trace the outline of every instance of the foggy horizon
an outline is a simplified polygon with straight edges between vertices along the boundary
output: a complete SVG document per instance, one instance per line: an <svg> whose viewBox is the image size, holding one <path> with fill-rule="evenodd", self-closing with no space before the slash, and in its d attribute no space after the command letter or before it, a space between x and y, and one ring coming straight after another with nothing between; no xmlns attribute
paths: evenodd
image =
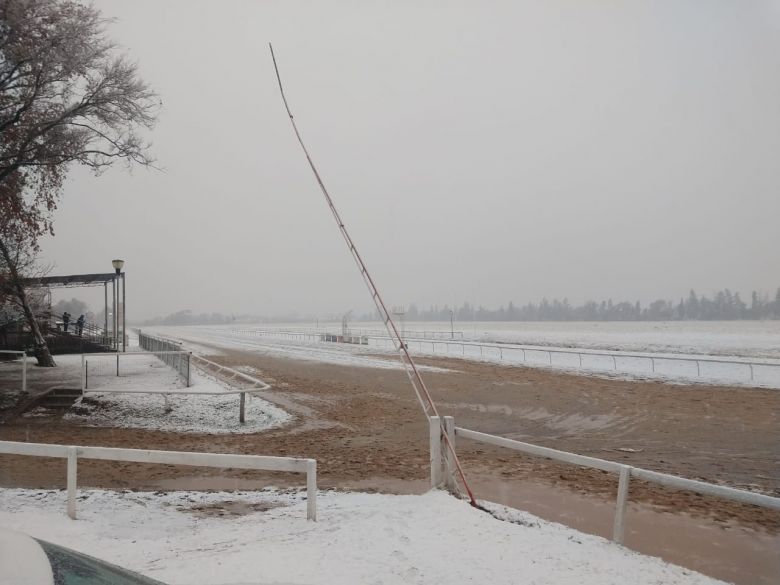
<svg viewBox="0 0 780 585"><path fill-rule="evenodd" d="M56 265L50 274L110 272L112 257L126 260L129 320L138 321L183 310L265 315L366 313L373 307L296 141L280 99L267 44L273 42L290 105L305 141L388 306L459 306L466 301L489 308L566 297L575 304L606 299L647 302L730 288L748 302L752 290L773 298L780 273L780 166L780 10L776 3L683 2L666 5L597 6L517 3L398 4L298 3L125 2L102 0L95 5L117 21L108 28L164 102L157 126L150 136L161 170L112 168L99 178L73 167L54 221L56 236L42 240L42 261ZM95 310L102 309L102 290L56 290L54 299L82 298Z"/></svg>

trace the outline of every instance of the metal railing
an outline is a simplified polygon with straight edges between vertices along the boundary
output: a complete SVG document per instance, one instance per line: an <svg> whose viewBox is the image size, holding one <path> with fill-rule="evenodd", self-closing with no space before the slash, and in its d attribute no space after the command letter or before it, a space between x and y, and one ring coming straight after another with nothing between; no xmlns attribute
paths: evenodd
<svg viewBox="0 0 780 585"><path fill-rule="evenodd" d="M224 469L230 468L302 473L306 474L307 482L307 520L316 521L317 471L316 460L300 458L250 455L132 449L15 442L9 441L0 441L0 454L62 458L67 459L67 513L70 518L76 519L77 458L128 462L207 467Z"/></svg>
<svg viewBox="0 0 780 585"><path fill-rule="evenodd" d="M726 365L737 366L742 374L727 376L737 382L755 382L757 372L763 372L766 378L771 378L770 385L780 385L780 361L757 360L748 358L733 359L705 356L672 355L595 350L552 348L505 343L486 343L475 341L436 339L419 339L404 337L408 347L422 353L484 359L495 359L502 362L568 368L576 368L599 371L609 371L662 376L707 377L707 365ZM294 341L315 342L323 341L322 332L250 329L218 329L228 334L252 337L270 337ZM394 343L385 335L366 335L370 345L391 348ZM696 369L686 373L663 371L670 362L681 362L689 364ZM638 360L646 365L641 369L627 367L626 360ZM576 359L564 363L553 356L572 356ZM593 360L602 358L602 366L593 366ZM604 367L604 358L609 365Z"/></svg>
<svg viewBox="0 0 780 585"><path fill-rule="evenodd" d="M27 356L24 351L6 350L0 350L0 354L9 355L14 356L21 357L21 363L22 367L21 372L21 391L26 393L27 387Z"/></svg>
<svg viewBox="0 0 780 585"><path fill-rule="evenodd" d="M158 358L165 358L171 354L185 354L190 363L207 375L220 376L223 381L229 384L239 379L250 384L250 388L244 387L234 390L226 389L215 391L194 390L190 391L178 389L169 390L155 389L114 388L102 386L95 388L90 387L90 378L89 359L104 357L116 358L116 377L121 376L120 360L135 359L150 355L146 353L137 352L123 353L102 353L82 354L81 387L82 396L88 393L105 394L137 394L160 395L164 397L166 409L169 405L170 396L190 395L215 396L239 395L239 423L245 423L246 401L246 395L270 389L272 387L263 381L244 373L193 354L191 352L175 351L173 352L156 352L152 355ZM191 378L187 378L187 388L192 387ZM189 368L186 374L190 375Z"/></svg>
<svg viewBox="0 0 780 585"><path fill-rule="evenodd" d="M748 358L729 359L712 356L689 356L595 350L551 348L513 344L487 343L472 341L432 340L404 338L407 347L423 354L444 355L469 359L496 360L503 363L601 371L623 372L627 374L688 379L698 378L739 383L757 382L770 387L780 387L780 361L757 360ZM293 341L317 343L324 341L322 333L279 330L244 329L213 329L233 336L268 337ZM386 336L368 336L362 336L369 341L367 345L393 349L393 342ZM670 371L669 363L688 363L691 367L688 371ZM717 372L717 366L737 366L733 371ZM570 360L554 359L554 356L573 356ZM637 361L645 365L636 368ZM602 364L593 364L600 359Z"/></svg>
<svg viewBox="0 0 780 585"><path fill-rule="evenodd" d="M464 336L464 331L424 330L404 329L402 332L399 328L399 332L403 339L444 340L463 340ZM387 337L386 331L378 329L369 329L355 328L349 327L350 334L354 335L374 337Z"/></svg>
<svg viewBox="0 0 780 585"><path fill-rule="evenodd" d="M159 351L147 353L137 352L113 352L81 354L81 386L82 394L89 389L90 372L94 372L94 364L96 359L111 357L116 362L115 376L120 377L122 370L120 366L121 361L138 359L144 356L153 355L159 360L173 368L186 384L187 388L191 387L190 364L191 352L177 350L179 351ZM90 370L89 360L93 360L93 369ZM145 393L163 393L158 391L149 391ZM117 392L132 392L126 390Z"/></svg>
<svg viewBox="0 0 780 585"><path fill-rule="evenodd" d="M79 339L87 341L103 346L107 349L116 350L116 338L112 332L108 332L102 327L94 323L84 322L79 329L78 319L69 319L68 324L68 331L66 331L64 321L62 315L52 314L48 318L48 326L50 332L57 332L57 334L68 335L75 339Z"/></svg>
<svg viewBox="0 0 780 585"><path fill-rule="evenodd" d="M181 343L158 337L145 334L138 330L139 346L143 349L152 353L165 364L177 371L182 378L186 383L187 387L191 387L191 379L190 364L192 352L183 351Z"/></svg>
<svg viewBox="0 0 780 585"><path fill-rule="evenodd" d="M325 334L334 335L343 335L344 331L341 327L302 328L290 329L267 328L215 329L221 331L229 331L246 335L263 336L269 336L293 334L315 337ZM441 331L407 329L399 332L404 338L413 339L450 339L462 340L465 336L463 331ZM378 329L367 329L356 327L349 327L346 334L354 336L367 336L386 337L386 331Z"/></svg>
<svg viewBox="0 0 780 585"><path fill-rule="evenodd" d="M228 393L240 393L239 414L239 423L245 423L245 416L246 394L252 394L258 391L270 390L271 386L265 382L249 375L234 369L217 363L197 355L191 353L191 357L194 361L195 366L204 373L214 375L221 375L223 380L228 383L240 380L251 384L253 388L236 391L228 391Z"/></svg>
<svg viewBox="0 0 780 585"><path fill-rule="evenodd" d="M666 362L686 362L696 366L696 377L702 377L702 364L723 364L743 366L746 380L755 381L756 370L764 368L769 369L774 373L780 374L780 361L776 362L746 358L742 359L727 359L709 356L653 355L647 353L617 352L593 350L562 349L523 345L437 340L409 340L408 345L423 353L430 348L430 353L438 355L436 351L437 347L445 347L447 355L460 354L461 357L477 357L476 353L479 349L479 359L494 357L502 361L564 367L585 368L582 357L608 357L612 368L594 368L600 370L607 369L617 372L619 361L629 359L646 362L648 374L663 374L659 371L659 364ZM578 357L575 363L554 363L553 355L569 355ZM381 346L392 346L391 340L386 338L375 338ZM539 360L528 360L533 355L547 356L544 363ZM510 361L511 356L518 358ZM450 351L451 347L459 351Z"/></svg>
<svg viewBox="0 0 780 585"><path fill-rule="evenodd" d="M780 510L780 498L652 471L610 461L557 450L454 426L454 418L445 416L443 425L438 417L430 417L431 486L435 488L444 485L453 489L455 482L452 465L446 458L442 462L441 434L445 432L452 443L459 437L510 449L532 455L572 464L618 474L618 487L613 529L612 540L619 544L623 542L626 510L631 476L674 489L686 490L747 504Z"/></svg>

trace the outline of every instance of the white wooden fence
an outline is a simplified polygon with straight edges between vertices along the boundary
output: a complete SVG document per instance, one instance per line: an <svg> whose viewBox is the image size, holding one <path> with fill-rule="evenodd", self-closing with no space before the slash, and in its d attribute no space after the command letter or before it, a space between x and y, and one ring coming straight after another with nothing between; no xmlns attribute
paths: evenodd
<svg viewBox="0 0 780 585"><path fill-rule="evenodd" d="M496 361L509 364L519 364L599 371L610 371L652 376L712 379L726 379L741 383L758 383L773 387L780 387L780 360L688 355L680 354L676 355L603 350L551 348L510 343L494 343L477 341L437 339L420 339L408 334L403 337L407 347L421 354L442 355L472 359ZM302 331L248 329L214 329L233 336L268 337L300 342L318 343L322 341L322 333ZM375 335L367 334L368 345L394 349L394 341L385 335ZM687 365L682 372L674 364ZM723 366L731 366L724 372Z"/></svg>
<svg viewBox="0 0 780 585"><path fill-rule="evenodd" d="M25 351L0 350L0 354L14 355L20 357L21 357L22 368L21 375L21 388L22 392L26 392L27 370L27 357Z"/></svg>
<svg viewBox="0 0 780 585"><path fill-rule="evenodd" d="M685 377L708 378L707 368L726 365L734 367L734 371L722 372L717 377L725 377L736 382L753 382L763 374L766 384L780 384L780 362L748 358L723 358L715 356L675 355L579 349L564 349L512 344L438 340L419 340L409 339L406 345L422 354L427 353L437 355L441 353L466 358L492 359L507 363L554 366L565 368L633 373L653 376L658 375L681 376L680 372L668 371L672 363L686 363L692 365ZM392 340L385 338L370 338L370 344L374 342L386 347L392 346ZM592 362L599 357L608 360L609 366L596 365ZM568 361L552 356L573 356ZM643 368L633 367L633 362L643 363Z"/></svg>
<svg viewBox="0 0 780 585"><path fill-rule="evenodd" d="M70 518L76 519L77 458L115 461L224 468L231 468L286 472L305 473L307 480L307 520L316 520L317 470L316 460L312 459L251 455L133 449L16 442L8 441L0 441L0 454L63 458L67 459L67 513Z"/></svg>
<svg viewBox="0 0 780 585"><path fill-rule="evenodd" d="M442 434L446 433L452 445L455 445L456 436L562 462L605 471L618 474L619 478L612 539L615 543L622 543L624 535L625 513L628 499L630 479L634 477L674 489L681 489L743 503L780 510L780 498L719 485L679 477L634 467L606 460L570 453L471 430L455 426L454 417L430 417L431 486L435 488L443 485L451 490L455 487L454 465L449 460L449 450L442 450ZM445 453L443 461L441 453Z"/></svg>

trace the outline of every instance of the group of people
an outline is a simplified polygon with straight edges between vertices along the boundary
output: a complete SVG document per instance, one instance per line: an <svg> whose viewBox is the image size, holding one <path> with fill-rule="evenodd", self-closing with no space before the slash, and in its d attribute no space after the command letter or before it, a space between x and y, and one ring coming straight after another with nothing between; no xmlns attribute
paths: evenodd
<svg viewBox="0 0 780 585"><path fill-rule="evenodd" d="M85 315L81 314L75 323L76 331L78 336L82 335L85 322ZM62 316L63 328L65 333L67 334L71 318L70 312L65 311Z"/></svg>

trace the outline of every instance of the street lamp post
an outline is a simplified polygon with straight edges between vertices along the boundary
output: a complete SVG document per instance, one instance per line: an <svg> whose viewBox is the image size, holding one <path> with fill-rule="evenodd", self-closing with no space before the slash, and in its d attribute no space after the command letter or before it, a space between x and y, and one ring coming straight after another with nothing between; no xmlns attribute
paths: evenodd
<svg viewBox="0 0 780 585"><path fill-rule="evenodd" d="M451 339L454 339L454 320L453 322L454 316L454 310L450 309L450 313L451 331Z"/></svg>
<svg viewBox="0 0 780 585"><path fill-rule="evenodd" d="M125 304L126 300L125 279L125 275L122 271L124 264L124 260L120 259L112 259L112 265L115 270L115 274L114 281L121 277L122 297L122 351L126 353L126 311ZM118 289L115 298L115 310L114 314L115 330L115 344L117 351L119 351L118 332L119 327L118 312L119 293Z"/></svg>

